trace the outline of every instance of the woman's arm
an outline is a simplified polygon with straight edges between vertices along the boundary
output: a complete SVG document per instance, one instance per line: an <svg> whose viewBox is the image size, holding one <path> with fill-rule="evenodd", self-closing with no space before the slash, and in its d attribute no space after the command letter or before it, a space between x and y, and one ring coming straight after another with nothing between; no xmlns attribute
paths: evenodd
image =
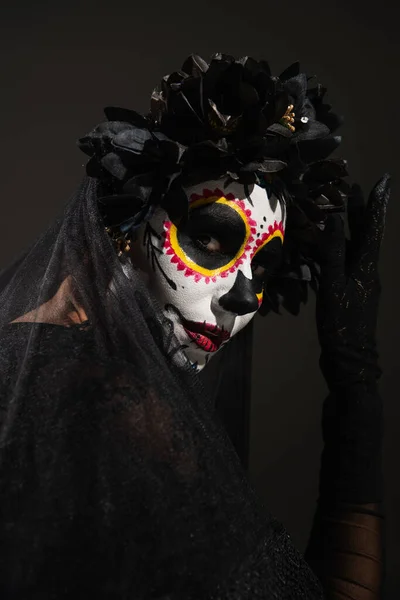
<svg viewBox="0 0 400 600"><path fill-rule="evenodd" d="M381 597L383 573L382 563L383 545L382 468L381 458L382 444L382 416L381 403L377 388L369 390L359 385L345 392L340 397L332 394L325 400L323 418L324 447L321 463L319 501L305 557L323 585L326 599L376 600Z"/></svg>
<svg viewBox="0 0 400 600"><path fill-rule="evenodd" d="M385 176L375 187L366 206L357 186L349 200L348 213L351 241L346 241L343 221L338 214L329 218L321 235L320 256L321 277L317 300L317 322L321 351L320 366L330 391L324 405L322 422L324 446L321 462L319 496L318 505L306 554L306 558L322 582L327 599L377 600L381 597L383 573L383 489L382 464L383 411L377 383L380 375L375 337L380 289L377 267L389 192L389 177Z"/></svg>

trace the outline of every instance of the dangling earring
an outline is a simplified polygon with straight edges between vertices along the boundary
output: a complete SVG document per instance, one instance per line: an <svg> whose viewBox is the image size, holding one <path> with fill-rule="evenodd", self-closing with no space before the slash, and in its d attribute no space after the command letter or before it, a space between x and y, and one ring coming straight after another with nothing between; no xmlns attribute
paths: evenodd
<svg viewBox="0 0 400 600"><path fill-rule="evenodd" d="M128 254L131 249L131 239L129 238L124 238L120 240L119 244L119 248L117 252L119 257L123 255L124 254Z"/></svg>
<svg viewBox="0 0 400 600"><path fill-rule="evenodd" d="M132 240L129 233L121 234L120 230L117 230L110 227L106 227L105 229L107 233L110 237L117 252L118 257L120 257L124 254L127 254L131 249Z"/></svg>

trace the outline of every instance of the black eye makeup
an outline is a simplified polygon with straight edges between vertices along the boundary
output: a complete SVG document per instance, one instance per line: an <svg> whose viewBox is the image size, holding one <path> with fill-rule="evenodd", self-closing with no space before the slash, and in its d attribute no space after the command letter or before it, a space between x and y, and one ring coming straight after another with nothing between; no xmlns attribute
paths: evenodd
<svg viewBox="0 0 400 600"><path fill-rule="evenodd" d="M252 263L253 276L266 278L277 274L282 266L283 260L283 246L280 238L276 237L269 242L258 252L254 255Z"/></svg>
<svg viewBox="0 0 400 600"><path fill-rule="evenodd" d="M253 258L251 265L253 278L252 279L254 292L257 294L261 293L268 278L277 274L282 264L283 258L282 242L280 238L274 238L263 247Z"/></svg>
<svg viewBox="0 0 400 600"><path fill-rule="evenodd" d="M177 241L189 259L204 268L212 270L221 268L236 257L246 238L246 226L239 214L228 205L213 202L192 209L184 226L177 228Z"/></svg>
<svg viewBox="0 0 400 600"><path fill-rule="evenodd" d="M252 271L253 277L259 278L262 279L266 276L266 269L265 267L261 265L256 263L252 263Z"/></svg>

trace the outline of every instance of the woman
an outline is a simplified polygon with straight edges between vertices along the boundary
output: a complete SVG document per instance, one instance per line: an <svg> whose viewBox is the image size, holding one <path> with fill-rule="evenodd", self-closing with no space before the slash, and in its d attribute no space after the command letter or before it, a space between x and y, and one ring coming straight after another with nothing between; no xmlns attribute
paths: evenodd
<svg viewBox="0 0 400 600"><path fill-rule="evenodd" d="M121 109L106 109L107 120L79 142L90 158L86 179L61 218L32 248L1 276L1 461L0 586L2 598L81 598L91 595L107 598L379 598L381 584L381 404L377 388L379 373L374 342L379 286L376 269L389 188L388 176L379 181L365 207L358 188L345 184L346 163L327 158L340 142L332 133L340 121L323 102L324 88L309 88L306 77L295 64L276 79L265 62L215 55L209 65L198 56L189 57L180 71L165 78L152 97L151 114L146 117ZM317 292L317 319L321 350L321 367L331 392L324 409L324 442L318 507L305 559L296 551L282 526L267 513L249 484L235 449L214 406L226 392L224 374L235 369L237 395L245 388L248 325L257 311L279 310L280 304L296 314L310 283ZM208 394L198 373L218 354L219 386ZM352 240L346 242L342 215L346 205Z"/></svg>

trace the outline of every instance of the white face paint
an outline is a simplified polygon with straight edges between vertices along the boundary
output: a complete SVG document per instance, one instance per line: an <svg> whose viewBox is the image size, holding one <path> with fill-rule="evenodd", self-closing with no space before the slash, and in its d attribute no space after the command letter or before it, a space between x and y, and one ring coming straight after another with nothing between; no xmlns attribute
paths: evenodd
<svg viewBox="0 0 400 600"><path fill-rule="evenodd" d="M161 303L167 316L173 321L177 338L184 345L187 356L198 370L204 367L216 351L225 344L253 318L262 302L264 278L280 265L284 230L282 205L274 198L269 199L266 190L256 185L250 187L248 199L243 185L233 182L226 186L223 180L206 182L186 189L189 201L189 219L183 227L177 228L161 208L143 228L137 242L133 248L133 259L147 275L150 288Z"/></svg>

